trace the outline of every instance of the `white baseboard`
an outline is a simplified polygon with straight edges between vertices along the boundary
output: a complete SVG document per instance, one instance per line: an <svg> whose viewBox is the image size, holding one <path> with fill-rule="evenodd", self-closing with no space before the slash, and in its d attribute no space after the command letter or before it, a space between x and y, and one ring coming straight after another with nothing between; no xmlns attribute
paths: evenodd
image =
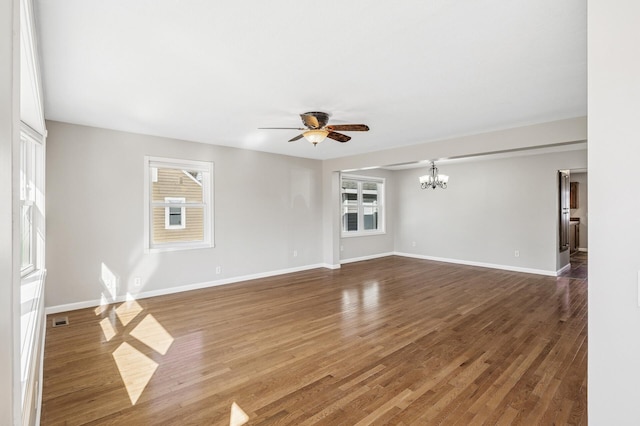
<svg viewBox="0 0 640 426"><path fill-rule="evenodd" d="M481 267L487 268L504 270L516 272L521 272L549 276L557 276L557 272L553 271L520 267L508 265L494 264L482 262L471 261L456 259L428 256L409 253L396 252L392 253L399 256L435 261Z"/></svg>
<svg viewBox="0 0 640 426"><path fill-rule="evenodd" d="M341 264L345 264L350 263L362 261L374 259L378 258L391 256L395 254L394 252L387 252L389 253L384 253L372 255L364 256L356 258L344 259L340 261Z"/></svg>
<svg viewBox="0 0 640 426"><path fill-rule="evenodd" d="M586 248L578 248L578 251L581 252L588 252L588 249Z"/></svg>
<svg viewBox="0 0 640 426"><path fill-rule="evenodd" d="M566 265L559 270L557 271L556 276L558 276L564 272L570 269L571 268L571 264L570 263Z"/></svg>
<svg viewBox="0 0 640 426"><path fill-rule="evenodd" d="M341 267L341 264L328 264L324 263L326 264L322 264L322 267L329 269L333 269L333 270L342 268Z"/></svg>
<svg viewBox="0 0 640 426"><path fill-rule="evenodd" d="M114 301L109 303L119 303L133 299L141 299L158 296L177 293L194 290L252 280L286 274L320 268L337 269L341 265L318 264L314 264L262 273L240 276L224 279L167 288L143 292L133 295L129 294L117 296ZM100 306L103 302L99 299L91 300L47 307L45 311L46 315Z"/></svg>
<svg viewBox="0 0 640 426"><path fill-rule="evenodd" d="M395 255L405 257L481 267L550 276L557 276L564 268L560 272L496 264L430 256L399 252L388 252L379 254L341 260L338 265L326 264L317 264L279 270L262 273L240 276L225 279L192 284L142 292L135 295L118 295L112 303L120 303L132 298L140 299L206 288L286 274L319 268L338 269L344 264L356 262ZM46 315L100 306L102 302L100 299L91 300L46 307L45 311Z"/></svg>

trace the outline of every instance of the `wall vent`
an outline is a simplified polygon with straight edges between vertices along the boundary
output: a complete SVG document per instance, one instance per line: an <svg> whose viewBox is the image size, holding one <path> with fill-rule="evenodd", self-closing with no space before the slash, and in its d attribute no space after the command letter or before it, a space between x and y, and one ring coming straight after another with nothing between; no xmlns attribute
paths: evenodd
<svg viewBox="0 0 640 426"><path fill-rule="evenodd" d="M67 326L69 323L68 317L58 317L53 319L52 326L54 327Z"/></svg>

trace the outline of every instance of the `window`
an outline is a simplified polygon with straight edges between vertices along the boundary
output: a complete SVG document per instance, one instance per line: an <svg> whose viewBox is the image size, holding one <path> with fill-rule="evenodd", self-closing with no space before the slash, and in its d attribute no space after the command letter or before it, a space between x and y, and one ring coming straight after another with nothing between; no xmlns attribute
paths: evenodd
<svg viewBox="0 0 640 426"><path fill-rule="evenodd" d="M364 235L384 233L384 218L383 214L384 196L384 179L359 176L341 175L342 233L343 236L349 236Z"/></svg>
<svg viewBox="0 0 640 426"><path fill-rule="evenodd" d="M165 229L185 229L186 225L185 224L186 220L185 213L185 207L165 207ZM174 203L185 204L187 200L183 197L165 197L165 203Z"/></svg>
<svg viewBox="0 0 640 426"><path fill-rule="evenodd" d="M37 139L38 135L28 129L24 128L21 132L20 175L20 210L21 254L21 275L23 276L28 274L37 268L37 239L36 218L39 211L36 198L37 194L39 169L41 162L38 157L42 155L41 146Z"/></svg>
<svg viewBox="0 0 640 426"><path fill-rule="evenodd" d="M213 172L213 163L207 162L171 159L152 157L145 157L145 250L150 252L213 247L213 210L212 206Z"/></svg>

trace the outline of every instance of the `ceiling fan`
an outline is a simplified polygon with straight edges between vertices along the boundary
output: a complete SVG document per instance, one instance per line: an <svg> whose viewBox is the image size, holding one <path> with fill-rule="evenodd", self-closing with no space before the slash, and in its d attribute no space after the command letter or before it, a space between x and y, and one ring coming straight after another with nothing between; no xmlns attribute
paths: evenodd
<svg viewBox="0 0 640 426"><path fill-rule="evenodd" d="M342 143L350 141L351 137L336 131L369 131L369 126L362 124L344 124L328 125L329 114L322 112L307 112L300 115L302 122L306 128L263 127L258 129L290 129L301 130L304 132L288 141L291 142L298 140L304 137L315 146L327 137Z"/></svg>

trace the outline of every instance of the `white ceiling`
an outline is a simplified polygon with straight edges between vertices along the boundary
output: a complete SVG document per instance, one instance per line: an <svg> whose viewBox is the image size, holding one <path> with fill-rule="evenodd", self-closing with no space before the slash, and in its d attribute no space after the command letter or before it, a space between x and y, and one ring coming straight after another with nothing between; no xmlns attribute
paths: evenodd
<svg viewBox="0 0 640 426"><path fill-rule="evenodd" d="M46 119L318 159L327 159L469 134L586 115L586 0L464 0L348 1L114 0L35 0L43 73L45 113ZM315 148L303 139L290 144L286 141L299 133L294 130L258 130L257 127L298 127L301 123L298 114L308 111L324 111L331 114L330 123L366 123L372 131L349 133L353 140L343 145L329 139Z"/></svg>

